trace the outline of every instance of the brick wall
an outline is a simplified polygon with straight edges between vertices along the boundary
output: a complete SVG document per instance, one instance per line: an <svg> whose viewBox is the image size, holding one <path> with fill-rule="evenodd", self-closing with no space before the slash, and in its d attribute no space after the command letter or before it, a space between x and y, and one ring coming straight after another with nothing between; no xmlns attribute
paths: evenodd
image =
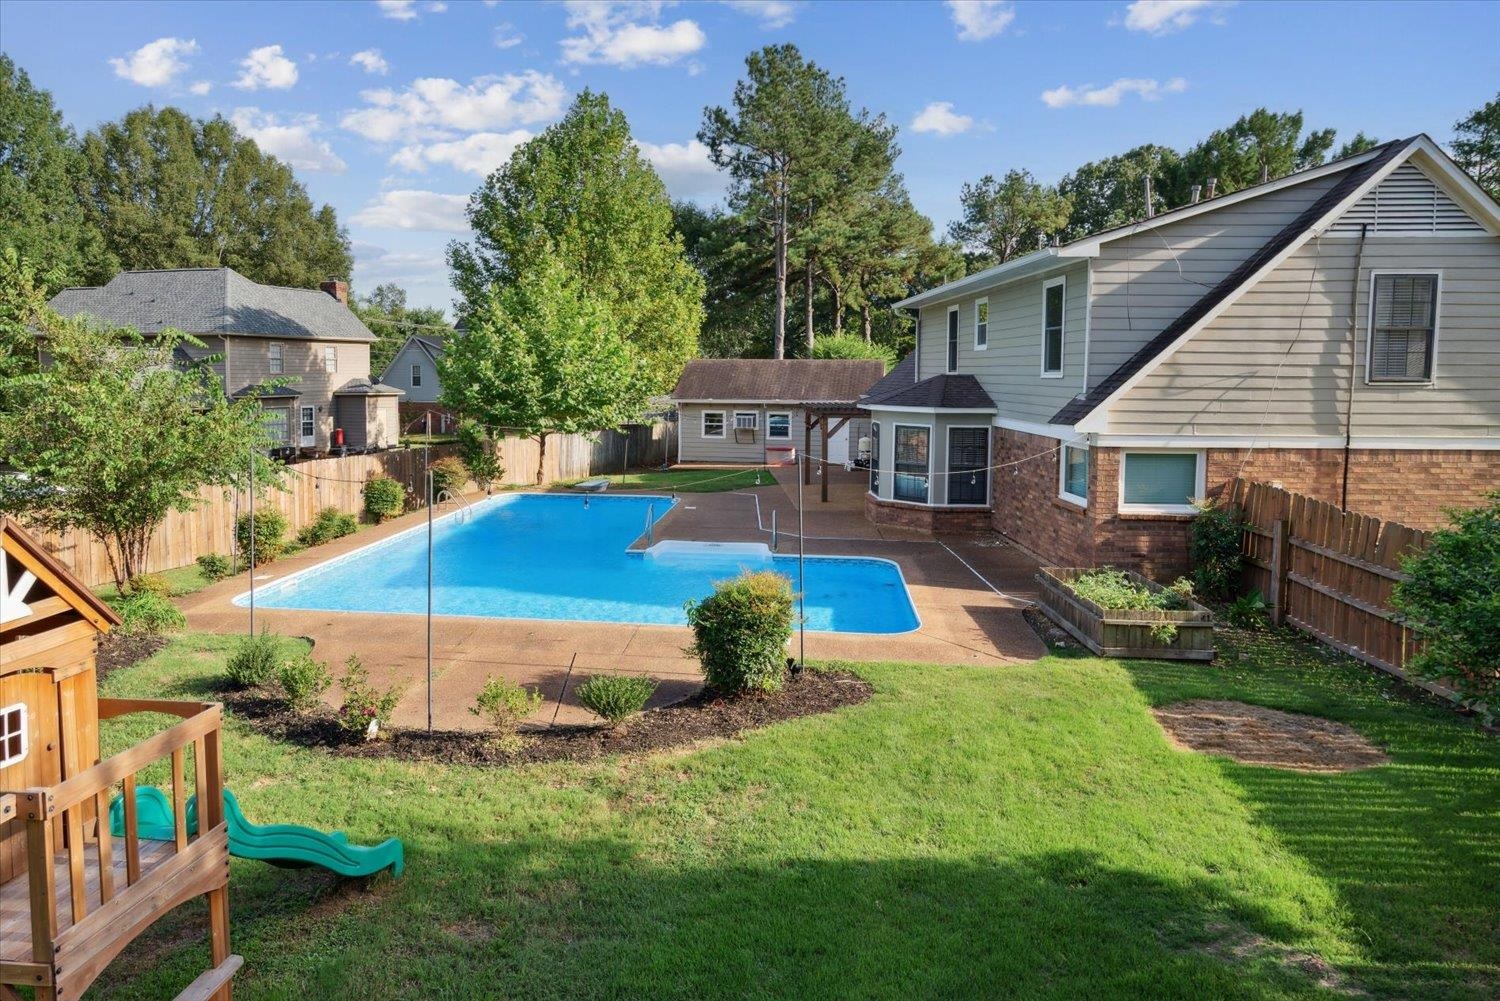
<svg viewBox="0 0 1500 1001"><path fill-rule="evenodd" d="M1091 513L1058 498L1058 440L997 427L993 434L994 465L992 491L993 500L992 527L1051 564L1062 566L1094 566L1094 543Z"/></svg>
<svg viewBox="0 0 1500 1001"><path fill-rule="evenodd" d="M945 508L878 499L867 493L865 497L865 513L868 520L879 526L904 528L937 534L974 534L986 531L990 528L990 510L983 508Z"/></svg>

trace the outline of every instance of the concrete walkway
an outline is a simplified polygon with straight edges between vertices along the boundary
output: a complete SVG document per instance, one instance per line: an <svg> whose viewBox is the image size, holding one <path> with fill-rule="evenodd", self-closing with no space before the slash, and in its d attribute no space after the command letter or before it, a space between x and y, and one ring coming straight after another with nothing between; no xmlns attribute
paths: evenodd
<svg viewBox="0 0 1500 1001"><path fill-rule="evenodd" d="M818 502L816 487L805 488L808 554L883 556L900 564L921 621L918 631L894 636L808 633L808 659L999 665L1034 659L1046 651L1019 613L1033 597L1035 563L996 537L936 540L906 531L876 528L863 518L863 475L834 470L828 505ZM539 689L548 700L532 722L590 722L594 718L577 704L572 690L591 674L612 671L650 675L661 682L652 704L668 703L689 695L702 685L697 663L683 652L692 635L685 627L442 616L434 619L433 724L442 729L473 728L478 722L467 710L488 675L498 674ZM311 638L317 655L338 674L349 655L359 656L377 685L402 685L405 690L395 721L408 726L426 724L426 619L422 616L261 609L256 610L256 627ZM656 539L769 542L774 512L780 553L796 553L796 485L790 470L782 470L773 485L727 493L679 495L681 503L657 525ZM243 574L182 599L191 629L219 633L248 632L249 611L231 602L249 586ZM426 520L422 511L258 569L260 585L393 535Z"/></svg>

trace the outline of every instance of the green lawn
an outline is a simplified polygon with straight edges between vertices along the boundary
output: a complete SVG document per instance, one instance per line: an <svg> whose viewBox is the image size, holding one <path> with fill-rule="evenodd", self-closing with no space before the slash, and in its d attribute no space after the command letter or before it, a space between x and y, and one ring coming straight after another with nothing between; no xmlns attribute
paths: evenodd
<svg viewBox="0 0 1500 1001"><path fill-rule="evenodd" d="M562 488L587 479L607 478L612 486L631 489L689 492L720 492L774 484L774 476L765 469L676 468L668 470L641 470L599 477L587 477L557 483Z"/></svg>
<svg viewBox="0 0 1500 1001"><path fill-rule="evenodd" d="M252 821L314 824L366 842L397 834L407 843L407 876L353 888L313 870L281 870L236 860L232 888L235 949L246 957L238 998L1035 997L1270 998L1316 996L1492 998L1500 991L1496 864L1500 843L1500 742L1445 710L1404 700L1384 679L1297 641L1228 648L1216 666L1115 661L1063 655L1007 669L880 664L860 667L877 689L872 702L828 716L795 721L691 752L504 770L349 760L276 744L231 721L226 750L228 778ZM1388 749L1394 763L1362 774L1312 775L1254 768L1171 749L1147 711L1150 705L1203 696L1235 698L1342 719ZM126 953L106 977L108 997L168 997L203 967L207 948L183 936L184 917L173 916ZM109 695L209 696L229 640L187 636L150 661L110 677ZM112 750L141 736L140 722L106 726Z"/></svg>
<svg viewBox="0 0 1500 1001"><path fill-rule="evenodd" d="M165 579L170 587L172 596L182 596L191 594L204 588L210 583L201 574L196 564L190 564L185 566L152 573ZM95 592L101 597L109 601L119 596L115 585L111 582L95 588Z"/></svg>

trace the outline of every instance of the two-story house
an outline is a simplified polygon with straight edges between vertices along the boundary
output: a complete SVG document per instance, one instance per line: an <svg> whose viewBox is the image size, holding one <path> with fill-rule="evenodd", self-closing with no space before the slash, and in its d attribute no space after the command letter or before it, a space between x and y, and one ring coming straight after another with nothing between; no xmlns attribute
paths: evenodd
<svg viewBox="0 0 1500 1001"><path fill-rule="evenodd" d="M230 398L259 397L272 433L287 448L324 452L339 447L358 449L393 447L399 442L399 390L370 379L370 345L375 336L348 307L348 285L341 281L324 282L320 290L275 287L255 283L228 268L190 268L121 272L103 286L62 289L49 303L53 309L64 316L88 315L110 325L133 328L147 336L171 328L194 335L205 347L183 347L184 361L214 356L213 368Z"/></svg>
<svg viewBox="0 0 1500 1001"><path fill-rule="evenodd" d="M401 390L403 394L400 408L404 427L420 430L424 416L430 414L432 432L446 434L453 430L456 420L452 412L440 404L442 388L437 364L446 347L447 337L442 334L410 334L380 376L380 382Z"/></svg>
<svg viewBox="0 0 1500 1001"><path fill-rule="evenodd" d="M866 511L875 521L962 529L984 520L1050 561L1070 565L1120 564L1165 571L1184 565L1193 504L1236 476L1270 481L1357 511L1422 527L1439 524L1446 505L1472 505L1500 484L1500 207L1427 136L1421 135L1229 194L1212 197L1064 245L1049 247L905 299L895 308L917 320L916 350L864 397L876 443Z"/></svg>

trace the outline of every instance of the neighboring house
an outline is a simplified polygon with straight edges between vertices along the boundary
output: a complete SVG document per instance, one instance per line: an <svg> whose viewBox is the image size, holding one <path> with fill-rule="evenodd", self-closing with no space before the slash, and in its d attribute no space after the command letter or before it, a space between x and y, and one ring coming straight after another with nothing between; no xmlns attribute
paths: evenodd
<svg viewBox="0 0 1500 1001"><path fill-rule="evenodd" d="M1443 506L1472 504L1500 483L1500 207L1425 134L1023 257L905 299L895 308L918 319L916 351L865 397L878 445L866 509L875 521L968 529L984 511L992 525L1052 562L1068 565L1123 564L1168 571L1184 565L1192 502L1238 475L1265 480L1372 515L1423 527L1441 522Z"/></svg>
<svg viewBox="0 0 1500 1001"><path fill-rule="evenodd" d="M172 327L204 341L204 348L183 346L178 353L183 362L216 355L213 367L230 398L259 397L271 430L287 448L329 451L338 430L347 449L390 448L399 442L398 390L369 378L370 331L348 307L348 285L340 281L323 283L321 291L260 285L225 267L121 272L105 286L63 289L49 303L56 312L68 316L86 314L114 326L129 326L148 336Z"/></svg>
<svg viewBox="0 0 1500 1001"><path fill-rule="evenodd" d="M419 423L424 414L431 413L433 433L446 433L452 430L454 418L451 412L439 404L441 385L436 365L446 346L446 335L409 335L380 377L381 382L402 390L405 395L400 406L403 424L410 431L420 430Z"/></svg>
<svg viewBox="0 0 1500 1001"><path fill-rule="evenodd" d="M753 464L786 461L794 448L821 459L823 430L829 431L828 456L831 462L844 463L857 460L859 440L866 435L867 423L856 408L857 401L883 374L884 364L877 360L838 360L698 359L688 362L671 396L679 411L678 462Z"/></svg>

